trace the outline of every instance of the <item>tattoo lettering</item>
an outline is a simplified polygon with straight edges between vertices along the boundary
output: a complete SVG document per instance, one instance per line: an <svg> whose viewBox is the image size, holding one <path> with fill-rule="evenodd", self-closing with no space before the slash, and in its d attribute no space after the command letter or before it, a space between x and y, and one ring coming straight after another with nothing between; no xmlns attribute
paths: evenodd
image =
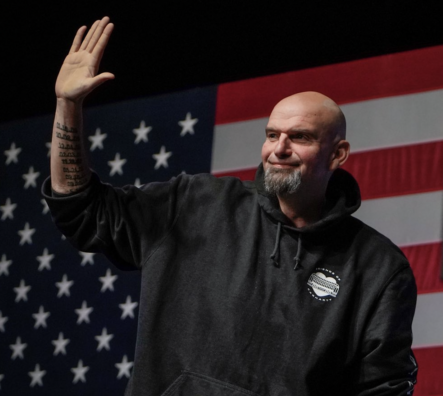
<svg viewBox="0 0 443 396"><path fill-rule="evenodd" d="M73 151L69 152L60 152L59 155L61 157L81 157L81 153L77 152L72 152Z"/></svg>
<svg viewBox="0 0 443 396"><path fill-rule="evenodd" d="M83 175L74 174L74 175L67 174L65 177L67 180L80 180L84 178Z"/></svg>
<svg viewBox="0 0 443 396"><path fill-rule="evenodd" d="M60 149L75 150L80 150L81 148L82 147L78 144L72 144L66 143L68 144L60 143L59 142L58 146Z"/></svg>
<svg viewBox="0 0 443 396"><path fill-rule="evenodd" d="M58 156L60 159L62 165L62 169L67 186L70 187L70 191L74 192L87 183L88 180L83 165L83 158L81 139L77 128L72 127L56 122L56 128L55 135L58 140L58 147L59 151Z"/></svg>
<svg viewBox="0 0 443 396"><path fill-rule="evenodd" d="M61 130L65 132L74 133L78 133L78 132L77 128L72 127L68 127L64 125L62 125L58 122L57 121L56 127Z"/></svg>
<svg viewBox="0 0 443 396"><path fill-rule="evenodd" d="M65 165L78 165L82 164L82 160L81 158L79 159L62 159L62 164Z"/></svg>
<svg viewBox="0 0 443 396"><path fill-rule="evenodd" d="M59 132L57 132L56 135L56 137L63 140L72 141L78 141L81 139L77 136L72 136L67 134L63 134Z"/></svg>
<svg viewBox="0 0 443 396"><path fill-rule="evenodd" d="M73 167L69 168L67 167L63 167L63 172L66 173L79 173L83 172L83 167L81 166L77 167Z"/></svg>

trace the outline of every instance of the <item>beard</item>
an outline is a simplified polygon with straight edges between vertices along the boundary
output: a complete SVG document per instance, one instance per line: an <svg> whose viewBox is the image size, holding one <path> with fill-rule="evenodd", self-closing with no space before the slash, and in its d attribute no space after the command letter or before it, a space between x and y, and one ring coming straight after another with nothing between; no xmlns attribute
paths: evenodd
<svg viewBox="0 0 443 396"><path fill-rule="evenodd" d="M270 167L265 170L264 181L264 186L266 191L271 194L280 195L292 194L296 192L299 188L301 183L301 174L300 170L287 169L275 168Z"/></svg>

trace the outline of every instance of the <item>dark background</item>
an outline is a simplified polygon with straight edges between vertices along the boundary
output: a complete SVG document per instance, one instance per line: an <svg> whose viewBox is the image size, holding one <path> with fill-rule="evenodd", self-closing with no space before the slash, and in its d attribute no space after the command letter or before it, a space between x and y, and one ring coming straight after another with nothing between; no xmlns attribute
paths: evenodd
<svg viewBox="0 0 443 396"><path fill-rule="evenodd" d="M443 44L443 2L357 1L352 2L324 1L251 2L247 1L149 1L137 2L128 0L115 3L84 2L78 1L53 3L35 2L29 4L18 2L0 5L0 34L1 74L0 87L2 99L0 122L52 113L55 107L54 84L60 66L69 49L76 30L83 24L90 26L94 20L109 15L116 26L100 70L116 74L116 79L102 86L87 99L89 106L185 89L340 62L366 57Z"/></svg>

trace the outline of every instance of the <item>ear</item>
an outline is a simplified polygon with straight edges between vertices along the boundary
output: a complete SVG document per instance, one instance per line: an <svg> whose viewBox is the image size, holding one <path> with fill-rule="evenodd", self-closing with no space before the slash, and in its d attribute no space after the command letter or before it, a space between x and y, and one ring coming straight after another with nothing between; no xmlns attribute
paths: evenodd
<svg viewBox="0 0 443 396"><path fill-rule="evenodd" d="M329 166L329 170L333 171L344 164L349 156L350 150L350 145L348 141L346 140L340 140L335 146L334 150L331 155L331 158Z"/></svg>

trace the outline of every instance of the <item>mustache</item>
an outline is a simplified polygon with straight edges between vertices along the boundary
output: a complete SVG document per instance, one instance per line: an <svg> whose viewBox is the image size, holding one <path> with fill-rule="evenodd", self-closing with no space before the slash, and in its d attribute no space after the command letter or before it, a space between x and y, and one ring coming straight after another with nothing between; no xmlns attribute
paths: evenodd
<svg viewBox="0 0 443 396"><path fill-rule="evenodd" d="M279 166L277 165L288 166L297 167L301 165L301 161L299 160L294 162L294 161L289 162L283 161L273 161L269 159L266 160L267 164L271 166Z"/></svg>
<svg viewBox="0 0 443 396"><path fill-rule="evenodd" d="M295 172L298 172L298 169L288 168L284 168L268 167L266 171L269 175L274 174L291 174Z"/></svg>

